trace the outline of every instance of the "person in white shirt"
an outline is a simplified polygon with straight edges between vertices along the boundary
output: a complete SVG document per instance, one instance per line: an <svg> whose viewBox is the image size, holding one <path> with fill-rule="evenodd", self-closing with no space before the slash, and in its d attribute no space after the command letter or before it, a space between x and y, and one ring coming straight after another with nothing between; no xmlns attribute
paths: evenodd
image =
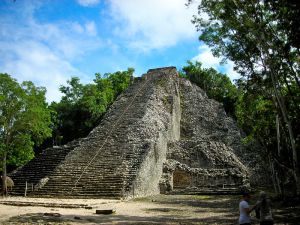
<svg viewBox="0 0 300 225"><path fill-rule="evenodd" d="M250 195L249 193L244 193L242 199L239 204L239 214L240 212L239 220L239 224L242 225L251 225L250 215L249 215L251 212L255 207L255 206L250 207L249 205Z"/></svg>

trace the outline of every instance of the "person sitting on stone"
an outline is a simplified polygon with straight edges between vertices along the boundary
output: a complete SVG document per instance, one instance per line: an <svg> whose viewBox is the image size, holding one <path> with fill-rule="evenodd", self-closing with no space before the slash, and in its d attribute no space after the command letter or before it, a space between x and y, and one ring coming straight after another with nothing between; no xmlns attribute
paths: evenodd
<svg viewBox="0 0 300 225"><path fill-rule="evenodd" d="M258 213L260 221L260 225L273 225L274 223L273 217L272 214L271 205L270 207L271 202L264 191L261 191L259 196L259 200L257 202L255 206L255 209Z"/></svg>

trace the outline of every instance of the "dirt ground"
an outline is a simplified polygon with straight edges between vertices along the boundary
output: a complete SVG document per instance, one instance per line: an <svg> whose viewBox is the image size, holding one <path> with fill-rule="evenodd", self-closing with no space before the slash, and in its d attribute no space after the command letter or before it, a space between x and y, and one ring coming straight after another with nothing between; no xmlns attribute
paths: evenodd
<svg viewBox="0 0 300 225"><path fill-rule="evenodd" d="M197 225L208 224L228 225L237 224L239 196L202 196L180 195L158 195L150 197L123 201L119 200L87 199L61 199L39 198L30 198L14 197L0 198L0 224L21 224L25 225L38 224L56 225L60 224L65 225L115 224L159 224L178 225L193 224ZM276 224L300 224L300 206L281 206L277 204L274 209L275 220ZM96 210L105 210L112 209L116 212L108 215L96 214ZM254 219L253 224L258 224Z"/></svg>

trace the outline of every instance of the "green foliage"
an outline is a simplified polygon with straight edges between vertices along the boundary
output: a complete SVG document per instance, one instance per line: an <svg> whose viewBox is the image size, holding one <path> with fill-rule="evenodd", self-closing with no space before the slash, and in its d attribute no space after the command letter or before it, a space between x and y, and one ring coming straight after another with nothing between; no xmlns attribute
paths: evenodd
<svg viewBox="0 0 300 225"><path fill-rule="evenodd" d="M286 36L288 40L288 43L292 46L298 48L300 47L300 22L299 18L300 12L300 2L296 0L265 0L268 5L269 10L273 12L276 16L278 24L278 27L286 32Z"/></svg>
<svg viewBox="0 0 300 225"><path fill-rule="evenodd" d="M190 80L201 88L207 93L208 97L212 98L222 103L223 103L225 109L228 114L234 116L235 112L235 103L237 99L237 88L231 82L229 78L225 75L217 72L215 69L211 68L208 69L202 68L202 64L199 62L194 62L188 61L188 65L182 68L181 76L186 78Z"/></svg>
<svg viewBox="0 0 300 225"><path fill-rule="evenodd" d="M235 69L243 76L238 82L239 96L236 109L237 119L242 128L248 133L247 141L256 138L264 147L262 154L275 160L276 164L275 168L279 174L284 174L289 170L293 171L293 176L299 195L300 191L299 153L300 147L300 123L299 119L300 113L300 65L299 36L300 32L299 25L299 3L291 0L268 0L264 1L258 0L241 1L229 0L202 0L199 6L199 16L194 16L193 22L201 33L199 39L211 47L214 56L223 56L224 60L229 59L235 63ZM286 179L283 175L281 179Z"/></svg>
<svg viewBox="0 0 300 225"><path fill-rule="evenodd" d="M55 126L53 129L53 137L55 144L65 143L77 138L86 136L90 130L97 125L108 108L114 101L119 94L126 90L129 85L133 75L134 69L130 68L126 71L120 71L113 73L108 73L103 76L97 72L95 75L94 83L84 85L80 83L79 78L73 77L67 82L69 86L61 86L60 90L63 94L62 100L58 103L53 102L51 105L51 109L56 113L52 115L52 120L55 121Z"/></svg>
<svg viewBox="0 0 300 225"><path fill-rule="evenodd" d="M236 115L240 128L241 126L248 136L243 140L248 143L252 141L256 138L265 144L263 145L272 148L274 147L274 142L276 142L276 128L275 124L276 110L272 101L263 96L263 94L258 93L245 90L241 90L236 104ZM258 133L261 136L257 136Z"/></svg>
<svg viewBox="0 0 300 225"><path fill-rule="evenodd" d="M51 135L51 131L50 127L51 122L50 111L47 107L45 99L45 89L40 87L35 87L32 82L24 82L20 84L14 79L7 74L0 74L0 147L1 145L0 153L2 157L7 156L7 164L18 166L23 164L32 159L34 155L33 148L34 144L37 145L41 144L43 140Z"/></svg>

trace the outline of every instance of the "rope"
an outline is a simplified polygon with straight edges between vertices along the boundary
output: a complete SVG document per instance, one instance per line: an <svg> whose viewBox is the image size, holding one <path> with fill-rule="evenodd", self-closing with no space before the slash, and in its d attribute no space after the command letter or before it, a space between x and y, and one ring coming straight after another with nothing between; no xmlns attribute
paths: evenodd
<svg viewBox="0 0 300 225"><path fill-rule="evenodd" d="M119 122L123 116L128 110L131 106L135 100L137 96L140 92L146 85L151 79L149 77L144 84L138 90L134 96L132 100L128 106L127 106L123 112L119 117L118 119L111 128L106 138L103 143L99 149L93 157L85 167L82 172L81 174L75 183L74 187L72 188L72 192L74 188L76 188L77 185L79 181L82 177L86 170L91 164L95 159L102 149L106 143L107 141L110 137L113 131L113 130Z"/></svg>

